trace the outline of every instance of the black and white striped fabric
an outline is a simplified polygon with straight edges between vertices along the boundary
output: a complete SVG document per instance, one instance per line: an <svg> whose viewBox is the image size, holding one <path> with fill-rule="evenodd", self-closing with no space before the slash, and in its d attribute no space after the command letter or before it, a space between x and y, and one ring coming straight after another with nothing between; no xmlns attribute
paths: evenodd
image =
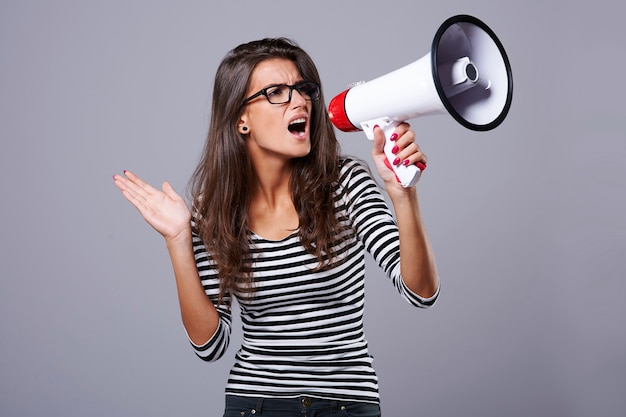
<svg viewBox="0 0 626 417"><path fill-rule="evenodd" d="M226 394L247 396L290 397L305 395L328 399L373 402L379 402L377 379L363 332L365 251L369 252L387 275L402 297L415 306L424 308L433 304L439 292L427 300L410 291L403 282L400 274L398 233L396 224L377 186L366 169L357 161L346 159L342 161L341 177L336 189L337 217L350 229L337 241L341 259L331 268L321 272L315 271L318 261L303 248L296 233L278 241L269 240L252 233L254 263L255 295L249 299L236 298L240 306L244 338L226 387ZM227 349L231 330L231 315L225 305L216 305L221 317L219 327L211 339L202 346L191 344L199 357L208 361L218 360ZM194 247L197 265L206 294L216 303L219 285L217 270L200 239L194 235Z"/></svg>

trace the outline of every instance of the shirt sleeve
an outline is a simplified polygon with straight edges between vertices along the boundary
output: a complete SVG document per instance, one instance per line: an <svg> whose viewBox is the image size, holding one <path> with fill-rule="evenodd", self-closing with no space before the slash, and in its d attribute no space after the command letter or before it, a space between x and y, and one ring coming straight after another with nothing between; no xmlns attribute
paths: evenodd
<svg viewBox="0 0 626 417"><path fill-rule="evenodd" d="M394 286L403 298L415 307L426 308L433 305L439 295L439 287L433 296L425 299L409 289L402 278L400 270L400 257L399 236L397 224L378 186L367 168L357 161L347 159L342 168L341 182L343 186L347 214L351 221L359 240L363 243L365 248L389 278Z"/></svg>
<svg viewBox="0 0 626 417"><path fill-rule="evenodd" d="M201 282L206 294L213 303L219 315L219 322L217 330L208 341L202 345L198 345L192 342L188 335L190 342L197 356L206 361L215 361L222 357L229 345L232 326L232 322L231 311L229 307L230 301L230 294L225 294L222 303L218 305L219 287L219 276L217 266L208 253L203 242L195 232L193 235L193 246L195 258Z"/></svg>

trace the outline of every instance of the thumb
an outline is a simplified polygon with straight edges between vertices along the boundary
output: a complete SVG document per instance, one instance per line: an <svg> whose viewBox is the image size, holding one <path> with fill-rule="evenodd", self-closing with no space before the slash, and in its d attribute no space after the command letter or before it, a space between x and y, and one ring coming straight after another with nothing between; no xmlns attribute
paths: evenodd
<svg viewBox="0 0 626 417"><path fill-rule="evenodd" d="M385 137L383 130L377 125L373 127L374 139L374 144L372 150L372 155L374 158L379 155L384 155L384 151Z"/></svg>
<svg viewBox="0 0 626 417"><path fill-rule="evenodd" d="M162 185L163 192L169 197L173 199L180 197L178 195L172 186L168 181L164 181Z"/></svg>

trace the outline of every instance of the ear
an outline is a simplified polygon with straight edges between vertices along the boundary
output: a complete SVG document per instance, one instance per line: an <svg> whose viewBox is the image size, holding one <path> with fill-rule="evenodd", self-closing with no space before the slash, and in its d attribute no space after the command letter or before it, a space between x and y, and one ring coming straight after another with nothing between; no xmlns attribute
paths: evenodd
<svg viewBox="0 0 626 417"><path fill-rule="evenodd" d="M240 119L239 123L237 128L240 134L245 135L249 134L250 133L250 129L248 125L246 123L244 119Z"/></svg>

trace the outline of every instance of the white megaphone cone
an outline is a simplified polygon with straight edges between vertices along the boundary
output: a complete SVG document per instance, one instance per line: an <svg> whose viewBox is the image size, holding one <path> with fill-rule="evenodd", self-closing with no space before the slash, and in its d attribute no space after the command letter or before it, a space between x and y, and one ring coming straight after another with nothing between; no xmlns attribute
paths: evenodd
<svg viewBox="0 0 626 417"><path fill-rule="evenodd" d="M512 99L512 75L509 61L503 46L490 28L477 18L465 14L448 18L439 28L432 43L431 52L413 63L370 81L358 83L333 98L329 105L329 116L334 125L339 129L346 132L363 130L369 139L373 139L373 128L377 125L383 129L386 139L384 149L390 164L396 158L391 151L394 143L388 139L399 124L413 118L426 115L447 113L468 129L483 131L493 129L503 121L509 110ZM416 166L392 166L397 176L404 187L412 186L418 181L421 170Z"/></svg>

